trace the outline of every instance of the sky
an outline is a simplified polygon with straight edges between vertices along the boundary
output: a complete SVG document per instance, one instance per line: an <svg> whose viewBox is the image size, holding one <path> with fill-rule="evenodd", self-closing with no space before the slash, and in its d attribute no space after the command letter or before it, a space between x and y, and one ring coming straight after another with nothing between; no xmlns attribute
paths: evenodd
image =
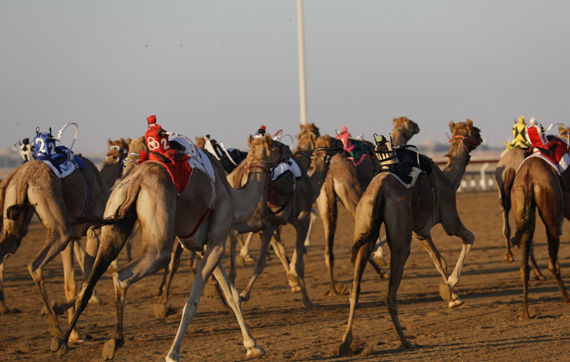
<svg viewBox="0 0 570 362"><path fill-rule="evenodd" d="M66 123L76 122L79 132L72 150L84 153L107 149L107 140L142 136L147 128L146 117L154 114L164 129L192 138L208 134L226 146L247 150L247 138L263 124L271 134L280 129L294 137L299 131L300 113L297 0L204 0L200 1L86 0L1 0L0 5L0 110L2 114L0 148L10 147L20 139L34 136L36 128L56 134ZM511 126L518 116L535 117L544 125L570 122L570 45L570 1L486 0L413 1L399 0L303 0L307 120L316 123L323 133L333 134L345 125L353 135L371 139L374 133L387 134L392 130L392 118L405 115L419 124L421 132L409 143L446 142L450 121L460 122L469 117L481 130L485 145L497 148L512 137ZM69 147L76 131L68 126L61 141Z"/></svg>

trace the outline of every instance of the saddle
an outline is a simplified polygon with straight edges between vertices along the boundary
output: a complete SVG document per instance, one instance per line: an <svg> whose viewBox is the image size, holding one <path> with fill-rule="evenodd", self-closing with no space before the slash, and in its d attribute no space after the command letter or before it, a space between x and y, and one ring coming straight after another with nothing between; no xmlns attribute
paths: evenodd
<svg viewBox="0 0 570 362"><path fill-rule="evenodd" d="M242 161L246 159L247 153L234 148L226 149L222 143L219 143L215 140L210 138L210 135L205 135L205 141L204 148L210 152L219 160L222 165L224 169L228 174L232 172Z"/></svg>
<svg viewBox="0 0 570 362"><path fill-rule="evenodd" d="M391 145L386 144L378 145L375 150L380 161L381 167L379 172L387 172L395 177L407 188L413 187L419 175L423 173L429 175L432 171L431 164L428 157L420 154L416 147L411 145L405 145L395 149L391 149Z"/></svg>
<svg viewBox="0 0 570 362"><path fill-rule="evenodd" d="M59 178L63 178L69 175L77 168L79 168L83 171L85 171L86 167L82 159L75 155L73 153L69 148L61 145L57 146L56 141L53 137L50 132L38 132L33 140L34 158L47 164Z"/></svg>

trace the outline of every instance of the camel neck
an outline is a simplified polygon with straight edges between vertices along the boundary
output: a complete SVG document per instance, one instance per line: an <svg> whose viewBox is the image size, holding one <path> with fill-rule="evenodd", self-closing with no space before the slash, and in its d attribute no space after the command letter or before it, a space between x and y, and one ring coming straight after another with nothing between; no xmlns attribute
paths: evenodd
<svg viewBox="0 0 570 362"><path fill-rule="evenodd" d="M248 174L246 183L240 188L232 191L232 201L235 212L235 223L242 223L246 222L255 210L264 192L267 188L268 182L268 172L261 168L251 168Z"/></svg>
<svg viewBox="0 0 570 362"><path fill-rule="evenodd" d="M458 147L453 150L451 148L446 157L449 157L448 162L443 171L446 177L451 181L457 191L459 187L466 169L466 167L470 160L470 156L467 150L462 147Z"/></svg>

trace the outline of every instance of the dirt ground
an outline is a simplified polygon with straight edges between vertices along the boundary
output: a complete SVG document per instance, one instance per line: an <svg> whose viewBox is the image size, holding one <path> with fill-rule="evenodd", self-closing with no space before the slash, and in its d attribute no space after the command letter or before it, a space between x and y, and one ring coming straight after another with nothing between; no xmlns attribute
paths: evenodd
<svg viewBox="0 0 570 362"><path fill-rule="evenodd" d="M251 300L242 305L249 328L266 354L263 360L270 361L452 361L570 361L570 307L564 306L554 279L548 270L546 237L541 222L537 225L535 251L539 264L547 278L546 282L530 281L530 311L534 319L520 320L522 287L519 271L520 251L515 249L515 263L503 262L504 248L497 192L458 194L458 208L464 224L476 235L475 244L468 258L457 290L465 301L463 306L450 310L437 291L442 279L418 241L413 242L399 294L400 319L409 339L421 347L415 351L398 351L399 342L384 301L387 284L369 266L366 270L355 320L354 333L360 347L355 357L339 357L338 350L347 322L348 296L327 297L328 281L324 259L324 238L320 220L316 223L310 248L306 257L306 279L312 301L320 305L318 309L303 309L300 294L291 294L282 266L274 256L253 288ZM105 304L88 306L79 321L80 334L88 341L73 345L63 358L49 351L51 337L47 331L48 323L40 314L41 300L26 267L43 242L44 230L40 223L34 223L18 252L7 261L5 273L6 299L9 307L20 309L20 313L0 316L0 360L5 361L100 361L103 344L114 334L114 307L111 275L105 275L96 288ZM154 318L153 308L162 274L150 276L129 288L125 311L125 345L117 351L115 361L163 361L178 327L182 308L188 297L192 281L185 253L179 272L175 278L169 304L175 311L164 320ZM246 361L246 353L235 317L227 310L216 296L204 296L197 314L185 336L181 359L203 361ZM344 287L350 284L353 271L348 252L352 241L353 221L341 206L336 243L336 278ZM431 235L450 265L454 265L461 247L460 239L447 237L441 227L436 225ZM45 268L46 285L53 299L63 301L62 267L59 257ZM560 250L560 262L566 283L570 285L570 226L565 223ZM238 269L237 288L242 290L252 272L253 265ZM285 228L284 237L290 253L294 237L293 228ZM66 316L59 318L63 327L67 324ZM126 258L122 253L119 260L124 265ZM254 241L256 254L259 243Z"/></svg>

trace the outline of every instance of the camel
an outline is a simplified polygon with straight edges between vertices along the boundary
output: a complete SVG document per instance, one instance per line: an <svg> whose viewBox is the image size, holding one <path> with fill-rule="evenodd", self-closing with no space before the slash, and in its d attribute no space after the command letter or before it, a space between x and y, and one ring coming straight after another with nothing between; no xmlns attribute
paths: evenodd
<svg viewBox="0 0 570 362"><path fill-rule="evenodd" d="M33 261L28 265L28 269L39 290L50 325L50 333L55 334L59 328L57 315L68 309L68 317L71 321L76 293L76 287L73 256L75 243L88 233L89 224L75 222L78 218L93 215L102 215L109 192L96 166L86 158L78 156L87 167L84 171L77 169L63 179L59 178L46 163L36 160L29 161L17 167L0 185L1 192L0 203L3 208L2 237L0 243L0 312L5 313L11 311L5 306L2 284L4 264L8 256L16 252L25 236L34 213L36 214L47 232L45 243ZM65 294L67 302L60 306L52 304L45 288L42 268L61 252L63 261ZM80 339L76 329L74 327L70 340L75 341ZM91 253L93 249L87 249Z"/></svg>
<svg viewBox="0 0 570 362"><path fill-rule="evenodd" d="M501 207L501 211L503 219L503 233L506 244L506 252L504 258L505 261L513 262L514 261L511 249L511 230L509 222L509 213L511 209L511 189L517 170L525 158L528 148L514 147L503 152L496 167L495 174L495 178L499 194L499 200ZM537 265L534 255L531 247L530 259L535 275L538 280L546 280ZM568 140L569 128L559 125L558 130L561 137Z"/></svg>
<svg viewBox="0 0 570 362"><path fill-rule="evenodd" d="M329 171L316 201L318 209L323 225L326 243L325 250L325 261L328 271L331 286L326 295L332 296L349 293L346 289L337 290L335 285L334 270L334 254L333 249L337 218L337 199L341 202L354 219L357 204L368 183L362 188L362 183L359 183L355 166L343 153L337 153L331 157ZM393 119L392 141L394 145L399 146L406 144L419 130L418 124L404 116ZM388 277L378 265L378 262L371 258L371 264L382 278ZM318 128L309 125L301 129L301 132L318 132Z"/></svg>
<svg viewBox="0 0 570 362"><path fill-rule="evenodd" d="M102 165L100 172L106 184L110 188L112 188L116 181L122 177L123 169L123 160L127 157L128 151L128 145L131 140L122 138L119 140L112 141L108 138L108 151Z"/></svg>
<svg viewBox="0 0 570 362"><path fill-rule="evenodd" d="M570 171L566 170L561 175L543 159L531 156L522 163L514 178L511 190L511 199L516 231L512 243L519 246L522 252L520 272L523 283L523 302L522 319L529 319L528 302L527 298L528 294L529 272L528 260L531 255L532 241L535 228L537 208L546 230L549 254L549 269L556 279L564 304L570 304L570 299L566 291L561 275L561 270L558 261L558 255L563 218L570 219L570 191L567 186L570 182Z"/></svg>
<svg viewBox="0 0 570 362"><path fill-rule="evenodd" d="M390 276L386 301L390 314L403 348L415 348L416 346L408 341L399 322L397 307L397 293L403 274L405 263L409 255L412 234L421 241L433 260L444 281L440 288L440 293L444 299L449 300L449 307L460 306L463 302L454 290L460 278L461 270L474 241L474 235L461 223L456 206L456 192L470 158L470 153L482 142L479 129L473 126L473 121L469 120L458 123L450 122L451 137L447 164L442 171L430 158L423 157L424 169L432 171L420 174L414 187L408 188L389 172L381 172L373 180L362 196L357 206L352 255L355 266L354 277L349 299L350 309L347 328L339 351L342 356L352 355L352 329L356 306L360 292L361 279L368 259L379 234L381 225L385 224L387 239L391 252L390 265ZM464 243L452 275L448 277L446 263L434 244L430 234L432 226L441 223L447 234L460 237Z"/></svg>
<svg viewBox="0 0 570 362"><path fill-rule="evenodd" d="M104 359L113 358L117 348L124 344L123 329L123 311L127 290L130 285L144 277L163 268L169 261L175 236L185 249L198 252L203 256L193 280L190 296L184 308L180 325L166 359L168 361L178 361L184 333L195 315L200 301L200 295L208 278L213 274L222 288L228 304L232 307L241 328L248 357L260 357L265 351L259 347L246 326L240 306L237 290L230 282L220 262L225 251L225 241L233 224L245 221L256 208L258 201L268 182L268 169L281 162L286 146L268 137L249 139L250 148L247 161L249 170L248 183L241 189L235 190L228 184L222 167L215 157L207 152L202 153L207 157L206 163L211 163L214 175L209 175L198 168L194 169L186 189L179 195L165 167L154 161L146 161L133 168L111 193L104 215L99 221L102 225L99 246L91 273L83 285L77 299L75 313L67 331L52 341L51 350L63 356L68 350L67 343L70 332L84 309L97 282L120 252L131 232L135 222L139 222L142 235L142 253L114 274L116 322L114 337L105 344L103 354Z"/></svg>
<svg viewBox="0 0 570 362"><path fill-rule="evenodd" d="M231 258L232 266L230 277L235 279L235 262L236 254L235 249L238 233L261 232L261 248L252 277L240 295L242 301L248 301L254 283L265 267L267 251L272 238L281 225L290 224L295 227L297 236L294 251L291 260L287 258L282 244L278 242L273 243L274 250L285 268L292 291L298 291L302 293L303 305L307 308L318 307L309 298L304 279L304 244L309 227L312 205L317 195L328 170L328 157L324 156L318 159L312 157L313 151L316 147L326 154L331 151L331 137L327 136L317 138L311 133L310 135L299 135L297 147L293 155L293 159L299 167L301 172L301 177L295 180L293 175L289 173L271 183L271 194L266 200L261 200L256 211L246 223L236 224L231 234ZM243 168L240 164L228 177L234 187L239 187L243 182ZM307 176L307 172L312 165L312 177ZM339 149L335 147L332 151L336 153Z"/></svg>

